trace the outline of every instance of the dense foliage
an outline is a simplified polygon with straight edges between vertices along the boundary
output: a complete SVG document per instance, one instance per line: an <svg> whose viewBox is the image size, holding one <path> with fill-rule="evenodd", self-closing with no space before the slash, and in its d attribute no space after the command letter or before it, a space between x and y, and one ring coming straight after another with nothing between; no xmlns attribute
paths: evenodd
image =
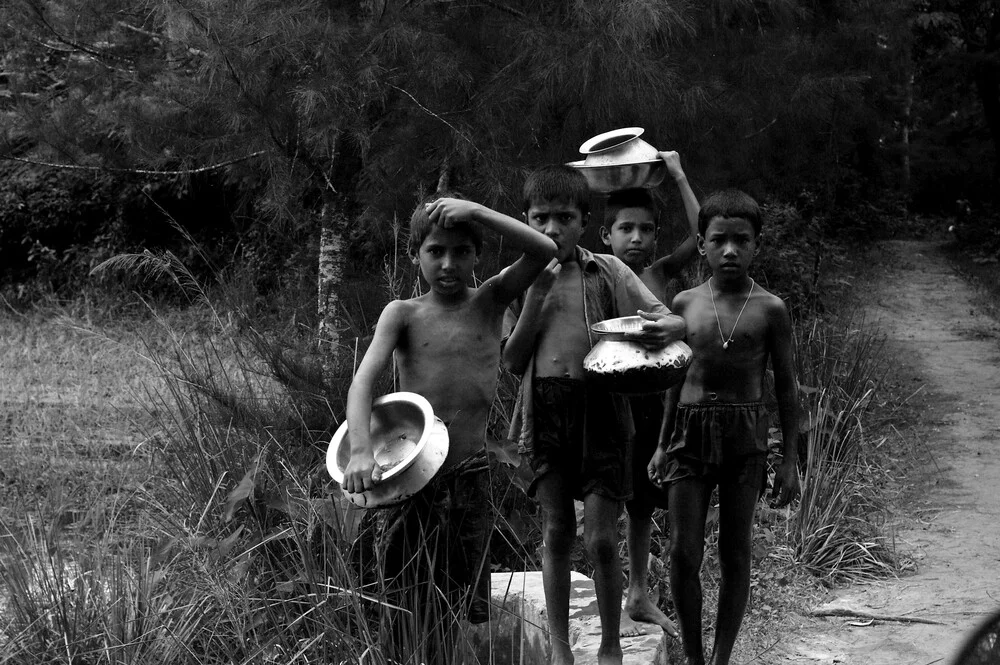
<svg viewBox="0 0 1000 665"><path fill-rule="evenodd" d="M203 225L221 224L212 241L270 277L311 274L322 205L336 206L357 267L378 267L393 238L389 221L408 218L413 202L442 178L488 204L515 211L522 173L539 163L572 159L582 139L615 126L640 125L652 144L680 151L701 195L721 185L741 186L763 200L794 201L804 193L822 209L855 205L912 187L924 205L989 191L991 159L966 160L989 149L989 76L995 75L995 11L990 3L951 0L899 1L716 0L710 3L601 0L543 3L514 0L487 3L305 0L284 3L153 0L140 6L118 0L16 0L1 7L0 157L84 166L91 170L46 173L53 199L33 225L48 227L47 212L72 199L90 205L76 190L81 179L128 179L135 187L114 186L104 223L73 243L46 244L37 230L5 230L8 252L21 251L1 278L22 279L31 273L28 254L49 253L57 264L75 260L80 244L100 253L118 236L112 225L138 227L123 210L137 205L144 182L181 191L196 199L179 223L197 234ZM163 245L167 238L139 233L114 247ZM217 203L205 189L226 189L225 215L200 214ZM100 169L167 171L167 175L109 173ZM190 187L195 169L211 187ZM0 224L7 226L11 205L0 208Z"/></svg>

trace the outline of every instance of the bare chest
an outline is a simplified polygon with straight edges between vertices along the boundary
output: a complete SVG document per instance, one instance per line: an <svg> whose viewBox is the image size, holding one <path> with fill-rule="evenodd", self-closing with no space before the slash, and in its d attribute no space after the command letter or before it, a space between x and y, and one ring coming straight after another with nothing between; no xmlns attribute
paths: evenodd
<svg viewBox="0 0 1000 665"><path fill-rule="evenodd" d="M540 376L555 376L573 378L583 378L582 361L591 346L588 328L583 286L580 271L576 268L561 273L546 298L542 311L543 322L536 348L536 374Z"/></svg>

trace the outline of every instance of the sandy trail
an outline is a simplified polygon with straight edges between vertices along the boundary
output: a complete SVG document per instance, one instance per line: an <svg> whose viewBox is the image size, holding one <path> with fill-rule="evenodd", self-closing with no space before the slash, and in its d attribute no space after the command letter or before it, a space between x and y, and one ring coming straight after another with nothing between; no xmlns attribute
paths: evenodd
<svg viewBox="0 0 1000 665"><path fill-rule="evenodd" d="M915 560L917 573L883 583L838 589L821 609L846 608L883 615L917 617L938 621L944 625L876 622L868 626L850 625L857 620L839 618L805 619L801 630L787 637L767 662L816 663L848 663L854 665L927 665L950 662L966 635L990 612L1000 607L1000 353L1000 324L977 311L970 286L952 270L935 242L897 241L886 244L885 273L875 299L866 309L879 321L895 347L910 355L927 391L921 400L923 425L915 430L934 457L925 491L903 508L906 513L896 534L898 552Z"/></svg>

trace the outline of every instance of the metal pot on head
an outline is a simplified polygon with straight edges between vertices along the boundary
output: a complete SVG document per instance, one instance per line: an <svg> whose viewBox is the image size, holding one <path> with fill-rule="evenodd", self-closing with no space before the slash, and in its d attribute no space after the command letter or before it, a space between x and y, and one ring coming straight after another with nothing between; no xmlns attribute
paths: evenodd
<svg viewBox="0 0 1000 665"><path fill-rule="evenodd" d="M600 194L628 188L650 188L658 186L664 179L667 167L658 157L657 149L639 138L644 131L642 127L627 127L603 133L589 139L581 145L580 152L585 155L585 159L567 163L573 167L579 169L586 178L591 189Z"/></svg>

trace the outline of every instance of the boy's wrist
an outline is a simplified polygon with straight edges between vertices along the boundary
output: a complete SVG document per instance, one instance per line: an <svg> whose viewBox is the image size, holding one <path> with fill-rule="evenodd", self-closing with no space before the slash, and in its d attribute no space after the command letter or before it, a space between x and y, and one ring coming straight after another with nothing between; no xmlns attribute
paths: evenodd
<svg viewBox="0 0 1000 665"><path fill-rule="evenodd" d="M673 177L675 182L679 182L683 180L686 180L686 174L682 171L678 173L673 175Z"/></svg>

